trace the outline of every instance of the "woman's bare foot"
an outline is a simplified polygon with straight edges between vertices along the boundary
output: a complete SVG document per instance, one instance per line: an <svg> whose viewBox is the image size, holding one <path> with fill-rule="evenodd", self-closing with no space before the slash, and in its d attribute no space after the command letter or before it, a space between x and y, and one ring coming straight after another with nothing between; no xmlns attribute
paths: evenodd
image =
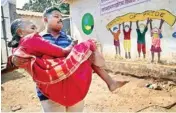
<svg viewBox="0 0 176 113"><path fill-rule="evenodd" d="M116 89L121 87L128 83L130 81L115 81L109 86L108 86L110 91L112 92L116 90Z"/></svg>

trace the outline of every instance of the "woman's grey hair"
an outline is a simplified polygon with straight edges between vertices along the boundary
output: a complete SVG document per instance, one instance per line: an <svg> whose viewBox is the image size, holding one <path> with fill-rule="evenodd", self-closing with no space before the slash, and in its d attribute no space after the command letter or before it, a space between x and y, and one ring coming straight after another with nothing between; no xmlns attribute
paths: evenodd
<svg viewBox="0 0 176 113"><path fill-rule="evenodd" d="M8 43L8 47L10 47L14 48L18 47L19 42L21 37L17 34L17 30L20 28L23 29L24 27L24 25L25 21L21 19L18 19L14 20L11 24L11 28L12 40Z"/></svg>

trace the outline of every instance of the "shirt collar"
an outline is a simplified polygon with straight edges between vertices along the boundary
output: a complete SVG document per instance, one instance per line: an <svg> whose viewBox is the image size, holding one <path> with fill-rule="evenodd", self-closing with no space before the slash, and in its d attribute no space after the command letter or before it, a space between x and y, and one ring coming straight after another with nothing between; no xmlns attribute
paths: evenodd
<svg viewBox="0 0 176 113"><path fill-rule="evenodd" d="M43 31L39 34L43 37L47 36L51 36L51 34L49 32L48 34L46 30ZM62 31L60 31L59 34L60 34L59 37L65 37L67 35Z"/></svg>

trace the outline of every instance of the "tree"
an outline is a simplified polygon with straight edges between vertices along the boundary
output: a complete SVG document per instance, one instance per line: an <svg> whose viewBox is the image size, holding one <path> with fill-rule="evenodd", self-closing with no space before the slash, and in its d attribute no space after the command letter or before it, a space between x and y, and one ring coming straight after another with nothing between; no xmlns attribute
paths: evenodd
<svg viewBox="0 0 176 113"><path fill-rule="evenodd" d="M23 8L22 9L24 10L28 10L38 12L42 12L47 8L53 6L58 7L61 11L61 12L65 14L69 14L70 13L69 10L69 4L67 3L61 3L61 0L29 0L29 3L24 4Z"/></svg>

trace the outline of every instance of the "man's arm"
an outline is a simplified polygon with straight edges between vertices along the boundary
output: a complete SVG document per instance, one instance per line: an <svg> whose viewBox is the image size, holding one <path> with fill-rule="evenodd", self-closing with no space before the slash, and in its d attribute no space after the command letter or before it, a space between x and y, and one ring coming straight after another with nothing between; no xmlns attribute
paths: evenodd
<svg viewBox="0 0 176 113"><path fill-rule="evenodd" d="M1 71L1 74L3 74L14 71L14 70L18 69L18 66L20 66L30 61L30 59L26 59L15 56L12 56L12 55L8 57L8 59L7 63L6 68Z"/></svg>

